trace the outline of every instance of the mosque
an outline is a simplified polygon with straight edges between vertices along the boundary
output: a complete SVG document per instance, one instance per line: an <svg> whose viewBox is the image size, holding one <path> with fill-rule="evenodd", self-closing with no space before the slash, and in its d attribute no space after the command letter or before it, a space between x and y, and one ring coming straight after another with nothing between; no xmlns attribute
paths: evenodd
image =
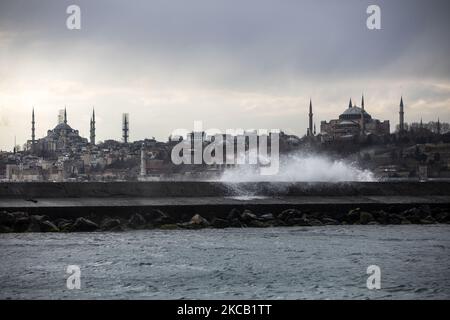
<svg viewBox="0 0 450 320"><path fill-rule="evenodd" d="M36 140L35 137L35 123L34 108L32 114L32 139L28 141L29 150L36 154L48 154L81 150L81 148L86 147L89 143L88 139L81 137L78 130L73 129L68 123L67 118L67 110L64 108L64 114L61 120L53 130L48 130L46 137ZM91 143L95 145L95 114L93 110L91 121Z"/></svg>
<svg viewBox="0 0 450 320"><path fill-rule="evenodd" d="M333 119L328 122L326 121L321 121L320 132L323 141L342 140L350 140L356 137L362 137L372 135L381 136L390 134L390 125L389 120L382 121L374 118L365 110L364 103L364 97L362 95L361 106L359 107L352 103L351 98L348 107L342 114L340 114L338 119ZM403 108L403 102L401 98L401 111ZM310 108L310 118L312 115L311 106Z"/></svg>

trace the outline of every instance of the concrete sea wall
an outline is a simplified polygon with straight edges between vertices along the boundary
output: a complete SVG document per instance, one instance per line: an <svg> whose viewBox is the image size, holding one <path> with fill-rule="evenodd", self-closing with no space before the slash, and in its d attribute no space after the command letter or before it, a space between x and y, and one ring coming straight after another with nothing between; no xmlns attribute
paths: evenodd
<svg viewBox="0 0 450 320"><path fill-rule="evenodd" d="M186 197L221 197L247 195L270 196L309 196L321 197L348 196L450 196L450 182L437 181L433 182L370 182L324 183L320 182L312 183L298 182L294 183L282 182L229 183L211 182L174 182L165 181L161 182L122 182L54 183L45 182L27 183L0 183L0 199L12 198L23 199L46 198L97 198L126 197L135 198Z"/></svg>

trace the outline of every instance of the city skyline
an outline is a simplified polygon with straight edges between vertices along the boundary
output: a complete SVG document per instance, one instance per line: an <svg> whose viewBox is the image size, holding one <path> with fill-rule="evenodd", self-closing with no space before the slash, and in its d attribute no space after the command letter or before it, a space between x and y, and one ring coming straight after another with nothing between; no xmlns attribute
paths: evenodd
<svg viewBox="0 0 450 320"><path fill-rule="evenodd" d="M153 136L147 136L141 139L129 139L130 124L129 119L129 113L121 113L121 132L122 134L121 139L117 139L109 137L99 141L96 140L97 133L96 126L96 117L95 106L91 110L89 134L87 135L80 134L80 136L88 139L90 144L102 143L107 140L113 140L127 143L147 139L156 138ZM312 97L310 98L308 108L308 126L305 133L297 135L299 138L323 134L321 126L323 123L326 127L328 119L317 119L314 117ZM404 109L403 96L401 96L398 108L398 117L397 122L392 124L391 127L390 133L406 130L405 126L406 124L419 123L419 121L412 121L409 123L404 121ZM16 136L13 147L20 147L27 144L27 142L35 143L40 139L45 137L45 133L42 137L36 136L36 122L35 109L33 106L31 113L31 139L27 139L23 144L19 143L16 143ZM67 112L67 108L65 105L64 109L59 109L57 116L56 126L62 123L69 124ZM361 95L361 102L358 107L357 102L353 102L351 97L348 108L355 108L362 111L367 115L365 108L364 95ZM230 128L232 130L242 130L246 131L259 130L262 128ZM167 139L159 140L166 143L173 132L167 133ZM195 125L191 128L185 128L186 130L195 132ZM429 122L442 122L439 117L434 121ZM52 128L47 128L45 132L48 133ZM420 124L422 125L424 119L420 118ZM319 128L316 132L316 123ZM389 120L387 120L388 129L389 127ZM283 128L275 130L280 130L284 132ZM361 111L356 112L360 115ZM272 130L273 128L263 130ZM75 124L74 128L78 127Z"/></svg>
<svg viewBox="0 0 450 320"><path fill-rule="evenodd" d="M96 110L97 141L121 138L121 117L123 113L130 113L130 140L154 137L163 142L175 128L190 128L195 120L202 120L206 126L223 130L227 128L278 128L302 137L308 128L308 103L313 98L315 124L318 128L321 120L333 119L344 110L350 97L357 101L364 92L366 108L379 118L390 120L392 132L398 122L398 104L401 94L405 97L405 122L450 121L450 46L447 39L449 24L445 14L450 5L445 1L433 1L433 5L416 1L379 2L382 14L382 29L373 31L366 28L366 11L369 1L350 1L343 3L305 1L274 6L272 1L249 1L236 7L223 1L216 1L214 6L205 1L196 0L189 8L176 1L136 1L133 6L109 0L107 15L102 9L106 2L78 1L82 14L82 30L70 31L65 26L67 2L44 1L24 4L19 1L3 1L0 5L0 149L11 151L15 136L19 143L30 139L30 113L33 106L36 111L36 137L43 137L48 129L55 126L55 111L66 105L71 112L71 121L83 137L89 138L89 123L93 106Z"/></svg>

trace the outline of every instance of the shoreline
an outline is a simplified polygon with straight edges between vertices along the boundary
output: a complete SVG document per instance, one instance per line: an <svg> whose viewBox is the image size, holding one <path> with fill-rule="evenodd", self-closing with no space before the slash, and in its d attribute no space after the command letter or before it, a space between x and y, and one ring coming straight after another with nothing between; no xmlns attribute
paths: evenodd
<svg viewBox="0 0 450 320"><path fill-rule="evenodd" d="M127 218L123 216L111 215L98 215L91 213L73 218L61 216L51 218L44 213L39 215L21 211L0 211L0 233L53 232L94 232L109 231L118 232L132 230L152 229L171 230L214 228L220 229L227 228L244 228L251 227L256 228L301 226L306 227L330 225L390 225L427 224L450 224L450 214L446 206L436 206L422 205L420 206L411 206L407 209L403 210L393 207L388 207L383 210L366 210L356 207L347 211L338 209L332 212L320 211L304 211L294 208L287 209L276 212L255 212L251 210L234 208L225 214L209 212L208 219L197 213L193 214L172 214L159 209L151 209L144 213L133 213Z"/></svg>

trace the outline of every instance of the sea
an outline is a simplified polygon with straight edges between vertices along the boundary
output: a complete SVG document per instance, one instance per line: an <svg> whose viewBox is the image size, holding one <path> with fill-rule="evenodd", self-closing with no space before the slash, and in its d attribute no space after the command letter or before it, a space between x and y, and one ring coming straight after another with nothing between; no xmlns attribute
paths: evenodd
<svg viewBox="0 0 450 320"><path fill-rule="evenodd" d="M211 229L193 230L145 230L110 233L106 232L80 233L40 233L0 234L0 299L450 299L450 225L417 225L361 226L343 226ZM380 286L372 286L375 275ZM74 276L79 280L79 286L75 285Z"/></svg>

